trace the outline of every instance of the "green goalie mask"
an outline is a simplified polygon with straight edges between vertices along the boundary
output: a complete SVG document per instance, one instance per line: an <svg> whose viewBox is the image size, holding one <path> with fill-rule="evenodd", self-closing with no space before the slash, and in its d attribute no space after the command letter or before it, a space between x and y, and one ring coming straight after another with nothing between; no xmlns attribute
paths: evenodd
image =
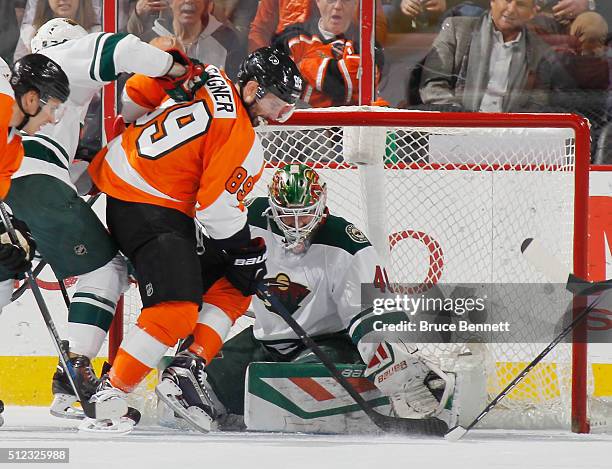
<svg viewBox="0 0 612 469"><path fill-rule="evenodd" d="M309 167L303 164L288 164L276 171L269 186L269 195L270 207L274 221L283 232L288 248L294 247L305 242L313 234L325 215L326 203L326 184L321 181L317 173Z"/></svg>

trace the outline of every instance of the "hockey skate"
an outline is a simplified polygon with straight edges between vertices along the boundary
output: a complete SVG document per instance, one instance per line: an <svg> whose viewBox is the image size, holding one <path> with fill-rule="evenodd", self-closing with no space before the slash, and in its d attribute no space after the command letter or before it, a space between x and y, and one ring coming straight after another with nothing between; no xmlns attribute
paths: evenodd
<svg viewBox="0 0 612 469"><path fill-rule="evenodd" d="M162 374L161 382L156 388L156 393L159 399L164 403L178 416L182 418L198 431L206 433L213 429L213 423L223 407L214 393L208 382L203 359L188 351L183 351L178 354Z"/></svg>
<svg viewBox="0 0 612 469"><path fill-rule="evenodd" d="M72 406L78 401L71 384L61 363L58 362L57 368L54 374L52 382L52 390L54 398L50 408L50 413L54 416L62 418L75 419L83 419L85 416L82 409ZM90 361L86 356L79 355L69 359L75 372L74 377L75 384L88 400L96 391L99 381L95 374ZM61 346L68 354L68 341L62 341Z"/></svg>
<svg viewBox="0 0 612 469"><path fill-rule="evenodd" d="M4 409L4 405L3 401L0 400L0 425L1 427L4 423L4 419L1 414L3 413Z"/></svg>
<svg viewBox="0 0 612 469"><path fill-rule="evenodd" d="M95 404L97 419L85 418L79 427L79 431L94 433L101 435L122 435L130 432L140 419L140 413L135 409L127 407L127 394L121 390L113 386L108 377L108 375L104 375L101 379L96 391L88 402Z"/></svg>

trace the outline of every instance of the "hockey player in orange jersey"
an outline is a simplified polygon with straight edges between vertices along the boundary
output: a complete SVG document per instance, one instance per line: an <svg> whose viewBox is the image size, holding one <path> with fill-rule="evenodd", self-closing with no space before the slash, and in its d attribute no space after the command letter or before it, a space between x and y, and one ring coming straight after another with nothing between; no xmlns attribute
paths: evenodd
<svg viewBox="0 0 612 469"><path fill-rule="evenodd" d="M205 82L192 101L178 102L167 98L155 81L143 76L133 76L125 86L123 114L131 125L96 156L89 169L95 185L108 195L107 222L111 233L136 269L143 308L136 325L122 343L109 375L104 378L92 400L124 399L159 361L169 347L193 333L195 340L186 353L185 373L195 373L219 351L224 331L216 331L213 325L229 318L230 324L246 310L257 283L265 274L265 245L262 238L251 239L244 201L263 171L263 149L253 128L261 119L281 121L289 117L302 90L302 82L298 69L289 57L275 49L265 48L255 51L242 62L236 87L215 65L205 65ZM131 430L131 421L85 421L83 429L123 432ZM198 257L195 221L206 230L206 254ZM188 398L178 383L171 393L175 401ZM210 422L196 417L197 424L205 431Z"/></svg>
<svg viewBox="0 0 612 469"><path fill-rule="evenodd" d="M358 42L358 32L353 22L353 15L357 5L357 0L315 0L321 16L314 16L305 22L290 25L274 39L273 44L289 53L298 66L306 84L302 99L312 107L344 106L358 104L359 94L359 84L358 73L361 61ZM376 84L378 81L382 64L382 50L375 47L375 58L377 63Z"/></svg>
<svg viewBox="0 0 612 469"><path fill-rule="evenodd" d="M18 169L24 157L24 152L19 130L31 135L38 131L44 124L57 122L62 117L63 105L70 92L68 79L59 65L49 58L35 54L30 54L23 57L15 63L12 72L4 61L0 60L0 200L4 199L9 192L11 177ZM13 219L20 245L13 245L8 236L0 236L0 264L11 273L18 274L30 267L30 261L34 254L35 247L28 229L20 220ZM6 232L4 225L0 223L0 233ZM0 310L5 305L0 304Z"/></svg>

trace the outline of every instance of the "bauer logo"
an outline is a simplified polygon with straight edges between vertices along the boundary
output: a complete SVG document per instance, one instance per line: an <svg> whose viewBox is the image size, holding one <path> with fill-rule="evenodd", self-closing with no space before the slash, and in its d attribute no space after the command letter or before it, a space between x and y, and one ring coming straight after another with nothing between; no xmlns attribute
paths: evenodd
<svg viewBox="0 0 612 469"><path fill-rule="evenodd" d="M259 264L265 262L267 257L266 253L259 255L258 257L245 259L241 258L235 260L234 265L239 266L241 266L246 265L246 266Z"/></svg>

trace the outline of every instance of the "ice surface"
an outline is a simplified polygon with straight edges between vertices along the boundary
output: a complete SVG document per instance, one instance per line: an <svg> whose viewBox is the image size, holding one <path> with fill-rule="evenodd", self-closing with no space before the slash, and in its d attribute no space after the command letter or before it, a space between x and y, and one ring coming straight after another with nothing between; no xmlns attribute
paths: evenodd
<svg viewBox="0 0 612 469"><path fill-rule="evenodd" d="M0 447L68 447L70 451L70 463L52 467L88 469L100 468L109 469L137 468L174 469L200 468L205 469L239 468L252 469L317 469L321 468L418 469L453 468L470 469L536 469L561 468L610 469L612 465L612 435L577 435L566 432L516 432L483 430L470 432L464 440L454 443L439 439L398 436L332 436L293 434L233 433L213 433L206 435L169 429L157 426L138 427L128 436L102 439L77 433L77 422L51 417L46 408L20 407L7 407L4 414L6 423L0 430ZM28 467L28 464L12 465L2 463L2 467Z"/></svg>

